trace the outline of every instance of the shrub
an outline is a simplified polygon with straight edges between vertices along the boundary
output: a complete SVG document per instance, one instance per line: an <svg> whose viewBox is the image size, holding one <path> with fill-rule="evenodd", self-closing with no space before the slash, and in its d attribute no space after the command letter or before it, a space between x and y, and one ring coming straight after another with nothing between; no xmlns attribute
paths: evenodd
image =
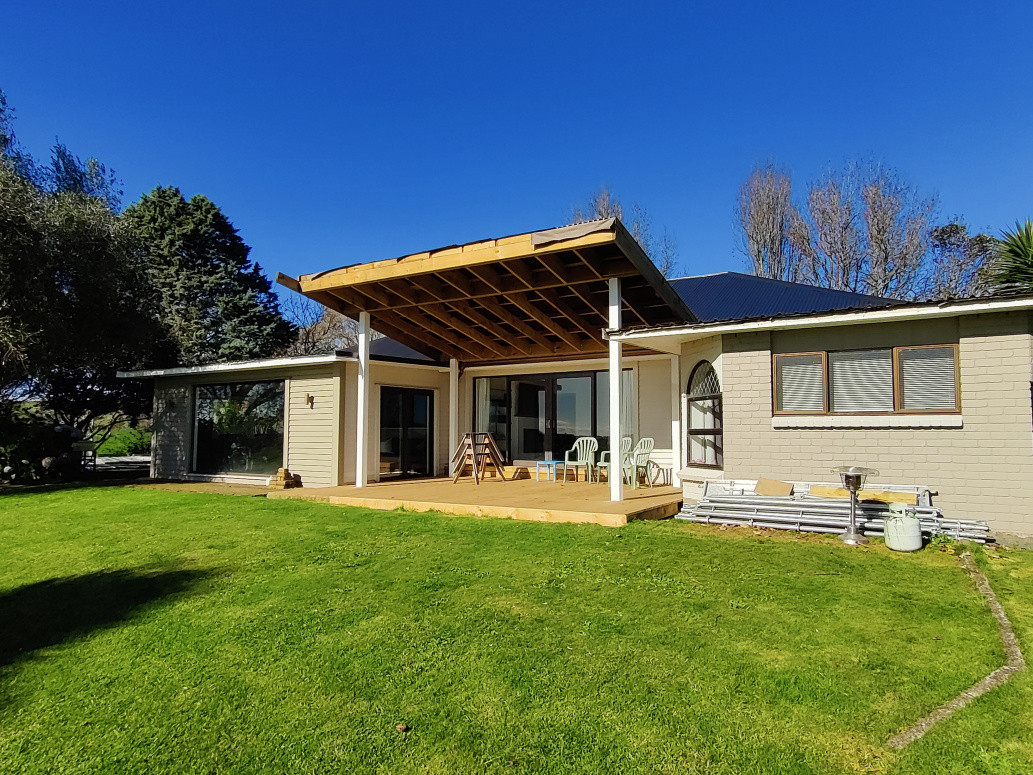
<svg viewBox="0 0 1033 775"><path fill-rule="evenodd" d="M145 455L150 453L151 445L151 432L145 429L126 427L122 427L117 429L102 443L97 452L98 456L112 456Z"/></svg>

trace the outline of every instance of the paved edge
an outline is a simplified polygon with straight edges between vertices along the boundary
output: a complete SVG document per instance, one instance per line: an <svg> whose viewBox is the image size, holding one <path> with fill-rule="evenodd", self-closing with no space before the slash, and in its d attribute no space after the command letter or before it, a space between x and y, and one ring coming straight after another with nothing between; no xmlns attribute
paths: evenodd
<svg viewBox="0 0 1033 775"><path fill-rule="evenodd" d="M898 750L921 738L938 722L947 718L979 697L1006 682L1012 675L1025 669L1026 663L1008 617L997 599L987 578L976 566L968 552L958 559L973 579L977 587L987 600L998 625L999 634L1005 649L1007 659L1006 664L940 707L912 726L897 734L886 743L887 747Z"/></svg>

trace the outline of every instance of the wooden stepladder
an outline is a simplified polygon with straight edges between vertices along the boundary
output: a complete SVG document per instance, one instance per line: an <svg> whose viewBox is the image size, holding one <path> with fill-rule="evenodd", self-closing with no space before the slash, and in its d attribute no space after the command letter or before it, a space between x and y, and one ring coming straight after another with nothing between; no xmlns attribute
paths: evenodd
<svg viewBox="0 0 1033 775"><path fill-rule="evenodd" d="M450 460L454 484L464 475L472 475L475 484L479 484L490 468L492 476L498 475L505 482L504 464L501 453L491 434L486 432L465 433Z"/></svg>

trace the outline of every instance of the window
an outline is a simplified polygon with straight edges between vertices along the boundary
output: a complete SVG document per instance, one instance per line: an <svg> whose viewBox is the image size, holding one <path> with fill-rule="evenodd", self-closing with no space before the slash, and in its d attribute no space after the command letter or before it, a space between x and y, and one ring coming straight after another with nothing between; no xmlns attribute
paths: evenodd
<svg viewBox="0 0 1033 775"><path fill-rule="evenodd" d="M852 414L947 413L960 411L956 345L922 346L774 355L774 414Z"/></svg>
<svg viewBox="0 0 1033 775"><path fill-rule="evenodd" d="M689 465L721 468L723 463L722 397L718 376L709 361L701 361L695 367L690 377L687 394L687 448Z"/></svg>
<svg viewBox="0 0 1033 775"><path fill-rule="evenodd" d="M491 432L502 452L510 460L560 459L578 436L595 436L601 450L609 448L609 384L607 371L574 372L530 374L474 378L473 427L476 432ZM635 436L634 371L625 368L622 372L621 425L625 435Z"/></svg>
<svg viewBox="0 0 1033 775"><path fill-rule="evenodd" d="M284 383L280 381L201 385L195 386L194 421L195 437L194 471L203 474L232 473L263 475L274 474L283 464Z"/></svg>

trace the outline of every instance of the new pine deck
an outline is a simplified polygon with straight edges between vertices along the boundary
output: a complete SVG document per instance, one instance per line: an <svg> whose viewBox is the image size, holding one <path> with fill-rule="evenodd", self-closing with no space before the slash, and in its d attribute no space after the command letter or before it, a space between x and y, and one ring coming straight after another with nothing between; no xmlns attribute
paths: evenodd
<svg viewBox="0 0 1033 775"><path fill-rule="evenodd" d="M614 527L622 526L635 519L663 519L678 513L682 500L682 491L673 487L655 487L625 488L625 501L615 502L609 501L609 485L602 483L536 481L532 478L505 482L490 478L477 485L467 478L453 484L448 477L374 483L362 488L351 486L308 488L269 492L269 498L295 498L320 500L335 504L386 510L404 508L415 511L436 511L449 514L509 518L529 521L591 523Z"/></svg>

